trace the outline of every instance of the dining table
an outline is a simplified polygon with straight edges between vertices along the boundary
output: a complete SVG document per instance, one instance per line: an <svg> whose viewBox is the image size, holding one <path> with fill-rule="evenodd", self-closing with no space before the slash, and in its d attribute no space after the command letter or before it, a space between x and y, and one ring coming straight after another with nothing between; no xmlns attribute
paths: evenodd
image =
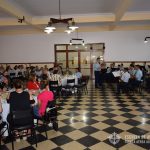
<svg viewBox="0 0 150 150"><path fill-rule="evenodd" d="M9 93L7 90L6 92L2 92L1 94L2 100L1 99L2 107L3 110L1 114L2 120L2 121L7 123L7 117L10 111L10 106L7 102L7 97ZM8 131L6 131L5 133L4 131L4 136L8 136Z"/></svg>
<svg viewBox="0 0 150 150"><path fill-rule="evenodd" d="M61 78L61 82L62 86L66 86L67 84L67 79L75 79L75 85L78 85L78 80L77 76L73 75L65 75L67 76L62 76Z"/></svg>

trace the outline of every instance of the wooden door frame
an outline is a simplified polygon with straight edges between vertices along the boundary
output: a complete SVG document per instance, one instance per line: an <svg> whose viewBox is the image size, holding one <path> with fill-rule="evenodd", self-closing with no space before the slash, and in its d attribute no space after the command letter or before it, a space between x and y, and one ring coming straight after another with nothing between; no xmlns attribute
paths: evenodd
<svg viewBox="0 0 150 150"><path fill-rule="evenodd" d="M54 45L54 49L55 53L54 51L55 55L55 63L58 64L57 62L57 58L56 57L58 52L61 53L66 53L66 68L69 67L69 59L68 61L69 57L69 53L72 52L78 52L78 66L79 70L84 69L90 69L90 75L92 78L93 72L93 65L91 59L91 55L93 51L93 49L85 50L81 49L75 50L68 50L68 48L69 44L56 44ZM81 68L81 52L90 52L90 68ZM103 44L103 49L101 49L103 52L103 56L105 52L105 43L91 43L88 45L99 44ZM66 46L66 50L57 50L57 46ZM94 51L98 51L97 52L101 50L95 50L94 48ZM74 68L69 68L72 69Z"/></svg>

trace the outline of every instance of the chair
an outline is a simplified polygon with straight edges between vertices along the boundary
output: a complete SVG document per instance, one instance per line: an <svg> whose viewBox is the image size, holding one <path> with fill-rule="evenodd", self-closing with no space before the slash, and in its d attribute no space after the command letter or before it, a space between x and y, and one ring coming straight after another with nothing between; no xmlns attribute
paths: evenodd
<svg viewBox="0 0 150 150"><path fill-rule="evenodd" d="M58 129L58 124L57 115L57 111L56 100L52 101L50 101L48 102L45 114L45 120L52 123L53 128L56 132Z"/></svg>
<svg viewBox="0 0 150 150"><path fill-rule="evenodd" d="M13 89L14 80L16 79L16 73L10 73L10 84Z"/></svg>
<svg viewBox="0 0 150 150"><path fill-rule="evenodd" d="M18 76L17 74L18 77L17 78L21 80L25 80L24 79L22 72L18 72Z"/></svg>
<svg viewBox="0 0 150 150"><path fill-rule="evenodd" d="M67 79L67 84L65 88L66 88L66 90L74 94L75 94L75 79Z"/></svg>
<svg viewBox="0 0 150 150"><path fill-rule="evenodd" d="M128 86L129 91L133 93L134 95L135 92L139 92L141 95L142 93L143 88L144 84L143 86L144 82L143 80L139 81L137 81L130 79L129 82L129 88Z"/></svg>
<svg viewBox="0 0 150 150"><path fill-rule="evenodd" d="M22 77L22 75L23 77L22 72L18 72L18 77Z"/></svg>
<svg viewBox="0 0 150 150"><path fill-rule="evenodd" d="M82 93L83 89L82 82L82 78L78 78L78 83L79 84L75 85L75 87L77 90L77 95L80 95Z"/></svg>
<svg viewBox="0 0 150 150"><path fill-rule="evenodd" d="M16 73L10 73L10 77L11 79L15 78Z"/></svg>
<svg viewBox="0 0 150 150"><path fill-rule="evenodd" d="M81 79L82 90L86 93L84 94L88 93L87 84L88 86L89 76L83 76Z"/></svg>
<svg viewBox="0 0 150 150"><path fill-rule="evenodd" d="M13 139L16 137L15 132L18 131L16 132L21 132L25 130L31 130L31 133L28 133L28 132L21 136L20 134L19 136L20 138L25 136L32 135L30 136L34 137L36 145L37 148L37 141L35 129L33 117L33 113L31 109L28 110L26 110L12 111L10 114L10 120L11 118L9 125L9 132L12 143L12 149L14 150L14 143Z"/></svg>
<svg viewBox="0 0 150 150"><path fill-rule="evenodd" d="M64 98L73 94L75 94L75 79L67 79L67 84L64 86L62 86L62 90L61 91L62 95Z"/></svg>
<svg viewBox="0 0 150 150"><path fill-rule="evenodd" d="M8 129L8 124L6 122L2 122L0 125L0 148L1 146L1 141L2 137L4 134ZM1 117L1 116L0 115L0 117Z"/></svg>
<svg viewBox="0 0 150 150"><path fill-rule="evenodd" d="M35 123L36 127L43 126L44 126L46 138L48 138L46 129L49 123L52 123L53 127L53 128L56 132L58 129L57 114L56 100L52 101L50 101L48 102L44 116L40 117L33 116L35 117L33 118L37 120L37 123ZM39 122L40 119L42 122L42 124L40 123Z"/></svg>
<svg viewBox="0 0 150 150"><path fill-rule="evenodd" d="M60 97L61 93L60 95L61 88L58 84L58 80L56 81L49 81L49 87L52 92L53 92L56 97L58 96L60 100Z"/></svg>
<svg viewBox="0 0 150 150"><path fill-rule="evenodd" d="M66 88L69 89L73 90L74 92L75 88L75 79L67 79L67 83Z"/></svg>
<svg viewBox="0 0 150 150"><path fill-rule="evenodd" d="M34 122L35 128L35 129L40 126L43 126L44 127L44 131L45 133L46 139L48 139L47 130L46 131L47 127L47 124L44 117L42 117L34 116L34 120L36 120L36 122ZM42 124L38 122L41 121L42 121Z"/></svg>
<svg viewBox="0 0 150 150"><path fill-rule="evenodd" d="M144 84L144 80L141 80L139 83L138 87L138 91L141 95L143 90Z"/></svg>
<svg viewBox="0 0 150 150"><path fill-rule="evenodd" d="M119 85L119 87L120 91L122 91L122 93L127 93L128 94L130 90L131 92L132 87L130 86L129 82L125 83L126 82L119 82L117 85L117 89ZM118 95L120 92L118 93L117 91Z"/></svg>

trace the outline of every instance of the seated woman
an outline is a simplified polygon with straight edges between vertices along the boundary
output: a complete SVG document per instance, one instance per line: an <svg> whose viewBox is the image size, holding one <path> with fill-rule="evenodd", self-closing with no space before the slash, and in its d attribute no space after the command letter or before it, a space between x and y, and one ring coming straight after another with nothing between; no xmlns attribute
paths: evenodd
<svg viewBox="0 0 150 150"><path fill-rule="evenodd" d="M49 89L49 86L48 81L41 81L40 87L41 91L42 92L38 95L37 99L38 101L38 105L37 105L33 107L34 113L34 114L36 117L40 117L44 116L48 102L51 101L55 100L54 99L53 91L52 93Z"/></svg>
<svg viewBox="0 0 150 150"><path fill-rule="evenodd" d="M27 110L31 109L31 107L30 102L31 98L28 92L27 91L23 91L23 82L21 80L17 79L14 83L15 91L12 92L8 95L7 100L10 105L10 113L7 118L7 120L8 120L10 127L12 123L11 118L11 113L12 111ZM26 120L20 120L16 123L24 125L25 123L26 125ZM19 142L20 140L20 133L16 132L17 139L15 140ZM25 136L24 141L26 138ZM26 132L25 130L24 132Z"/></svg>
<svg viewBox="0 0 150 150"><path fill-rule="evenodd" d="M36 75L35 74L31 74L29 78L29 81L27 83L27 89L30 90L39 90L39 84L36 80Z"/></svg>

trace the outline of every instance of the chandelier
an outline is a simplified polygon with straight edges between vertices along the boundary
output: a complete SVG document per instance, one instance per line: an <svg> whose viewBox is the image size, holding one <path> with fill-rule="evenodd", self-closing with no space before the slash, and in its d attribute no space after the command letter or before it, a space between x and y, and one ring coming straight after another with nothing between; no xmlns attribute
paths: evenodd
<svg viewBox="0 0 150 150"><path fill-rule="evenodd" d="M44 32L47 32L45 33L49 34L55 31L56 29L56 27L54 25L59 23L66 24L66 29L67 30L63 31L69 34L79 28L78 25L77 27L73 18L68 18L62 19L61 16L60 4L60 0L59 1L59 19L54 18L50 18L50 21L49 21L47 26L45 27Z"/></svg>

